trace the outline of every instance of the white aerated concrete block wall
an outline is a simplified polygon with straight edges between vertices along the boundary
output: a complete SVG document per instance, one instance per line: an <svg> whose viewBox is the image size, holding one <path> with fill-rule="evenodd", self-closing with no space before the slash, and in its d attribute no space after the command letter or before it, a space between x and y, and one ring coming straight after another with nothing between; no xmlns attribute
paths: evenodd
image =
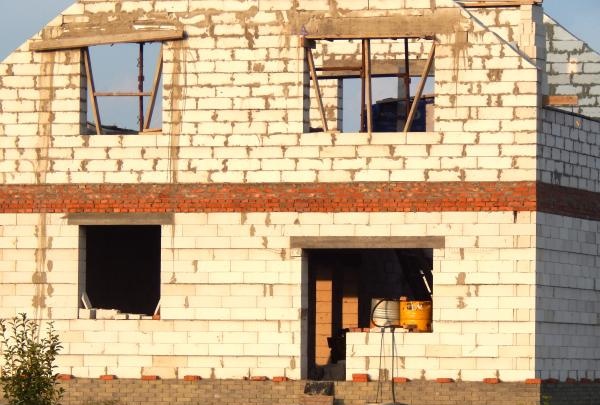
<svg viewBox="0 0 600 405"><path fill-rule="evenodd" d="M34 53L29 50L29 43L25 43L8 56L4 61L0 62L0 112L0 133L11 137L22 136L31 137L25 147L44 147L44 141L33 138L39 135L48 135L52 133L60 133L64 135L77 135L81 133L85 117L82 113L82 92L81 59L79 50L69 50L60 52ZM47 24L47 29L55 29L61 25L70 13L78 12L82 7L74 5ZM37 33L31 39L41 39L41 33Z"/></svg>
<svg viewBox="0 0 600 405"><path fill-rule="evenodd" d="M397 181L531 181L536 179L536 145L521 133L505 133L501 136L460 132L456 133L375 133L371 135L352 133L326 133L240 136L236 135L194 135L178 137L178 159L173 160L170 137L153 135L135 136L108 135L84 137L64 136L53 136L52 146L46 150L48 158L45 162L50 169L43 172L46 183L56 184L75 183L163 183L174 177L181 183L304 182ZM37 158L35 149L16 148L13 142L25 142L28 137L5 137L4 160L0 162L0 176L6 184L36 184L40 175L40 166L29 163Z"/></svg>
<svg viewBox="0 0 600 405"><path fill-rule="evenodd" d="M22 312L54 319L65 346L58 371L84 377L113 374L123 377L138 377L143 374L157 374L165 378L192 374L220 378L239 378L251 375L301 377L302 336L302 258L290 255L289 236L444 236L446 247L434 251L434 332L430 334L402 334L397 339L404 362L400 368L404 376L419 378L423 368L427 369L426 378L449 376L471 380L492 377L497 369L505 381L532 377L535 279L535 215L531 213L476 213L349 213L339 214L255 213L175 214L175 225L163 226L161 246L161 320L103 320L77 319L78 297L78 226L68 225L60 215L46 215L45 238L19 236L29 229L31 234L40 219L40 214L18 214L2 219L15 225L3 227L2 245L19 247L5 248L0 275L3 285L2 312L7 317ZM349 334L347 372L368 372L375 376L379 340L376 333ZM52 239L52 246L44 249L47 261L37 263L31 253L42 241ZM35 269L42 265L53 270L41 273ZM42 301L46 306L36 310L32 303ZM37 277L44 273L45 282Z"/></svg>
<svg viewBox="0 0 600 405"><path fill-rule="evenodd" d="M600 122L583 117L556 110L544 109L542 113L542 131L538 147L538 179L545 183L556 184L567 187L595 192L600 192L600 137Z"/></svg>
<svg viewBox="0 0 600 405"><path fill-rule="evenodd" d="M407 333L400 329L395 335L396 352L395 376L432 379L441 377L474 381L497 377L505 381L517 381L534 377L533 366L535 362L535 213L520 213L516 219L509 213L457 213L440 213L431 224L425 225L398 224L394 228L402 234L423 232L427 235L445 235L446 248L434 250L433 333ZM348 333L347 338L347 379L354 373L368 373L373 380L379 378L380 369L390 377L392 364L392 336L388 329L384 335L383 359L380 366L381 333L373 328L371 333ZM414 219L424 215L415 214ZM412 215L406 214L407 221Z"/></svg>
<svg viewBox="0 0 600 405"><path fill-rule="evenodd" d="M600 327L598 321L600 310L600 275L598 271L599 250L600 244L598 222L555 215L537 213L537 243L538 247L536 309L536 372L540 378L555 378L563 380L567 378L598 378L600 366L598 351L600 343Z"/></svg>

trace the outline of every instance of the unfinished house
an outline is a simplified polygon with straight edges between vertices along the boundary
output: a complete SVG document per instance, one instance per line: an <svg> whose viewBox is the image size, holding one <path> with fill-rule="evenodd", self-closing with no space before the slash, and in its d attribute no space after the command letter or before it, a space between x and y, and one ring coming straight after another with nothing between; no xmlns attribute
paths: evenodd
<svg viewBox="0 0 600 405"><path fill-rule="evenodd" d="M407 404L498 403L510 395L519 404L559 403L563 395L586 402L600 395L600 294L600 157L600 56L543 13L542 0L460 1L448 0L79 0L0 63L0 317L8 318L24 312L37 319L54 321L64 346L58 362L70 405L117 398L123 403L172 403L173 395L185 403L314 403L363 404L380 396ZM335 384L316 396L304 394L305 380L336 380ZM119 103L129 103L130 125L116 123L108 114ZM133 63L97 53L123 47ZM115 68L111 83L98 81L102 64Z"/></svg>

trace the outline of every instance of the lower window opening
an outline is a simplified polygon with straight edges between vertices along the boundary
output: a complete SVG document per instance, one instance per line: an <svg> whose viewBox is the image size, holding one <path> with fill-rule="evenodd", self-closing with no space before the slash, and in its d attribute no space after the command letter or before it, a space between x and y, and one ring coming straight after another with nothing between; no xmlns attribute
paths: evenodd
<svg viewBox="0 0 600 405"><path fill-rule="evenodd" d="M150 316L156 314L160 296L160 248L161 226L120 226L85 226L83 234L85 254L83 277L84 277L85 294L81 304L90 307L98 318L105 316L112 317L118 314L131 314L131 318L135 318L134 314L138 314L138 319L142 316ZM129 316L120 316L126 320Z"/></svg>
<svg viewBox="0 0 600 405"><path fill-rule="evenodd" d="M360 328L373 328L379 325L402 327L414 332L431 332L433 249L308 249L308 313L308 378L315 380L345 380L346 343L345 338L346 332ZM403 320L400 313L405 315Z"/></svg>

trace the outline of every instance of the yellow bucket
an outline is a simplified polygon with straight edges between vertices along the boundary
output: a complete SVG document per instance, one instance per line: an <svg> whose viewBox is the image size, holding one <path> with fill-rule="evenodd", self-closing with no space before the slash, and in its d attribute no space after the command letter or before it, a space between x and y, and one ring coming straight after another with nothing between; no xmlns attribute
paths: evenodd
<svg viewBox="0 0 600 405"><path fill-rule="evenodd" d="M413 330L420 332L432 332L432 301L400 301L400 323L403 328Z"/></svg>

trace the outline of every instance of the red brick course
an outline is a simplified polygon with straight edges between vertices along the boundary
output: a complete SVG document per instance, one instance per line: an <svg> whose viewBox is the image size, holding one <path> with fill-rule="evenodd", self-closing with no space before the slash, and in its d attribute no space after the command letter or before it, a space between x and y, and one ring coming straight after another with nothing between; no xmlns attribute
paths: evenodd
<svg viewBox="0 0 600 405"><path fill-rule="evenodd" d="M0 185L0 213L67 213L82 212L93 213L126 212L138 213L185 212L427 212L452 211L536 211L600 221L600 193L535 182L376 182L358 183L209 184L80 184L58 185Z"/></svg>
<svg viewBox="0 0 600 405"><path fill-rule="evenodd" d="M536 191L535 182L422 182L370 183L240 184L85 184L57 185L10 185L0 186L0 212L22 213L37 212L57 213L70 212L289 212L419 212L442 211L534 211L536 207Z"/></svg>

